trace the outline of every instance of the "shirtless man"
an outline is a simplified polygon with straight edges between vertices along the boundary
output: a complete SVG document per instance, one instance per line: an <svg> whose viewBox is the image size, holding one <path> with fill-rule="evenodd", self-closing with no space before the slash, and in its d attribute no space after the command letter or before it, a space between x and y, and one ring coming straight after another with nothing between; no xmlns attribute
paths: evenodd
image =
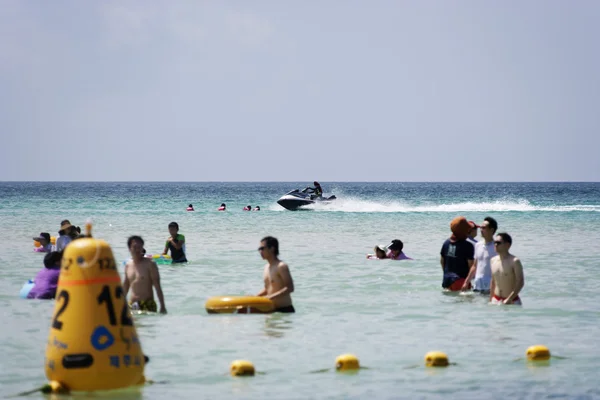
<svg viewBox="0 0 600 400"><path fill-rule="evenodd" d="M492 304L509 304L522 305L521 301L519 297L519 293L524 286L524 281L523 268L520 260L509 252L512 242L512 238L506 233L500 233L495 236L494 244L498 255L491 259L491 269L492 277L490 289L490 300Z"/></svg>
<svg viewBox="0 0 600 400"><path fill-rule="evenodd" d="M295 312L290 294L294 291L294 284L287 264L278 259L279 251L278 239L269 236L262 239L258 249L262 258L268 262L264 268L263 278L265 287L256 296L264 296L272 300L275 306L274 312L293 313Z"/></svg>
<svg viewBox="0 0 600 400"><path fill-rule="evenodd" d="M125 266L125 273L123 285L125 297L131 287L131 294L129 303L131 308L144 311L157 312L157 307L154 299L153 286L156 291L160 304L160 313L166 314L166 311L163 294L160 282L160 275L156 263L150 259L145 257L144 242L142 238L138 236L131 236L127 242L132 258Z"/></svg>

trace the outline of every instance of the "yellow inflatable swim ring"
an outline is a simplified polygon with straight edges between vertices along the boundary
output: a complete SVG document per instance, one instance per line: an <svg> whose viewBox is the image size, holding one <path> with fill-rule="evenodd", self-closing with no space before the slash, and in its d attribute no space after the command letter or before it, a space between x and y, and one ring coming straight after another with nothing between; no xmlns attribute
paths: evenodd
<svg viewBox="0 0 600 400"><path fill-rule="evenodd" d="M216 296L208 299L205 304L206 311L210 314L227 313L243 314L258 313L270 313L274 311L274 303L269 299L265 297L253 296Z"/></svg>
<svg viewBox="0 0 600 400"><path fill-rule="evenodd" d="M55 236L51 236L50 241L51 244L54 245L56 244L56 238ZM36 248L41 246L41 243L37 241L34 240L34 247L36 247Z"/></svg>

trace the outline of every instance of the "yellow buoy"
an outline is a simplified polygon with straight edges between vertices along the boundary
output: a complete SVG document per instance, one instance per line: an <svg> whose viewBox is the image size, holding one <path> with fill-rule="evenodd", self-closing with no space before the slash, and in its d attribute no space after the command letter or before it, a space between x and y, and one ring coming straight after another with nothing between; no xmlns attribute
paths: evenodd
<svg viewBox="0 0 600 400"><path fill-rule="evenodd" d="M449 361L447 356L445 353L437 351L430 351L425 356L425 367L445 367L449 365Z"/></svg>
<svg viewBox="0 0 600 400"><path fill-rule="evenodd" d="M335 361L336 370L340 371L344 371L357 370L360 368L359 360L355 355L351 354L344 354L337 357Z"/></svg>
<svg viewBox="0 0 600 400"><path fill-rule="evenodd" d="M528 360L533 361L542 361L548 360L552 357L550 351L547 346L541 345L535 345L529 347L526 352L526 356Z"/></svg>
<svg viewBox="0 0 600 400"><path fill-rule="evenodd" d="M140 343L123 290L111 248L105 241L91 238L81 238L71 242L64 251L57 291L55 309L52 319L46 350L45 365L46 375L54 392L63 387L73 391L93 391L125 388L143 383L145 360Z"/></svg>
<svg viewBox="0 0 600 400"><path fill-rule="evenodd" d="M231 376L255 376L255 370L254 366L250 361L244 360L236 360L232 362L230 369Z"/></svg>

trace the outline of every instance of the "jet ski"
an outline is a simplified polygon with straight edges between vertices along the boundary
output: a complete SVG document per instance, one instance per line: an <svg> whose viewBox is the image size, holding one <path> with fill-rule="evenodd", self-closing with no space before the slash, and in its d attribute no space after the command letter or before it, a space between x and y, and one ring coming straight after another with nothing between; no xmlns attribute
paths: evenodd
<svg viewBox="0 0 600 400"><path fill-rule="evenodd" d="M278 204L287 209L293 211L297 210L302 207L313 204L318 203L328 203L336 199L336 195L332 195L326 198L324 197L317 197L308 193L306 193L306 189L300 191L297 189L289 192L282 196L277 202Z"/></svg>

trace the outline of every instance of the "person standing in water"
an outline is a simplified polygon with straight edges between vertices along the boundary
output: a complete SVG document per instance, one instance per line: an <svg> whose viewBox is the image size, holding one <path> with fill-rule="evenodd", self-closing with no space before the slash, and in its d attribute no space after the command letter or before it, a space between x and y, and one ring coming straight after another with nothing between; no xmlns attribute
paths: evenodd
<svg viewBox="0 0 600 400"><path fill-rule="evenodd" d="M497 221L491 217L486 217L480 227L484 240L480 241L475 244L474 263L470 270L468 275L462 288L463 291L468 289L468 285L474 277L473 286L473 291L485 294L489 294L491 281L491 258L497 255L494 245L493 238L498 226Z"/></svg>
<svg viewBox="0 0 600 400"><path fill-rule="evenodd" d="M178 263L182 263L187 262L185 251L185 236L178 233L179 227L176 222L171 222L168 226L170 235L167 239L164 250L162 254L166 255L170 249L171 252L172 264Z"/></svg>
<svg viewBox="0 0 600 400"><path fill-rule="evenodd" d="M154 297L153 288L156 292L160 303L160 313L167 313L160 281L160 275L156 263L152 260L145 257L144 242L140 236L132 236L128 239L127 243L132 259L125 266L123 286L125 299L131 288L131 294L129 304L131 309L144 311L157 312L157 306Z"/></svg>
<svg viewBox="0 0 600 400"><path fill-rule="evenodd" d="M443 273L442 287L451 291L459 291L466 285L465 289L470 289L471 285L466 279L473 264L474 260L474 247L471 242L466 240L471 228L465 217L457 217L452 220L450 225L452 236L444 242L440 252L440 262Z"/></svg>
<svg viewBox="0 0 600 400"><path fill-rule="evenodd" d="M262 239L258 250L262 258L267 261L263 271L264 287L257 295L267 297L274 303L275 307L274 312L291 313L295 312L290 294L294 291L294 285L288 265L279 259L279 244L277 239L268 235Z"/></svg>
<svg viewBox="0 0 600 400"><path fill-rule="evenodd" d="M495 236L494 245L498 254L491 259L491 270L492 276L490 292L490 302L493 304L507 304L522 305L519 295L524 286L524 279L523 268L520 259L509 253L510 248L512 244L512 237L507 233L500 233Z"/></svg>

